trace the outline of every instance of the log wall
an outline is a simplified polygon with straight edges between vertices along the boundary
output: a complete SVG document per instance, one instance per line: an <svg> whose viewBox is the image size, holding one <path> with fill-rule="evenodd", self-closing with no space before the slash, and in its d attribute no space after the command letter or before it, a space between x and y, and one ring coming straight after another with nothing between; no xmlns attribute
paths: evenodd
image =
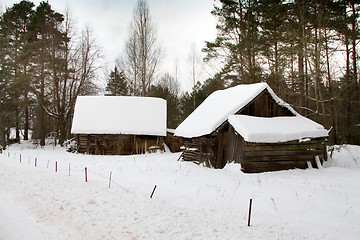
<svg viewBox="0 0 360 240"><path fill-rule="evenodd" d="M268 144L264 143L249 143L245 142L243 155L241 162L242 171L248 173L253 173L271 171L284 170L297 168L302 169L307 169L309 161L313 167L317 166L315 159L317 155L322 163L327 157L325 140L321 139L303 142L293 141L289 142Z"/></svg>
<svg viewBox="0 0 360 240"><path fill-rule="evenodd" d="M79 134L76 135L78 151L79 153L83 153L99 155L122 155L141 154L147 152L153 152L157 150L164 150L163 144L164 140L164 137L151 136L135 135L104 134Z"/></svg>
<svg viewBox="0 0 360 240"><path fill-rule="evenodd" d="M279 143L253 143L245 142L241 136L235 132L232 126L228 126L226 130L204 137L200 137L191 139L187 139L183 142L185 147L182 158L186 161L190 161L210 167L217 168L223 168L227 163L231 162L240 163L243 172L250 173L254 173L292 169L296 168L303 169L308 168L308 161L313 167L317 167L315 157L319 156L321 163L326 159L327 155L326 150L325 139L318 139L302 142L294 141Z"/></svg>

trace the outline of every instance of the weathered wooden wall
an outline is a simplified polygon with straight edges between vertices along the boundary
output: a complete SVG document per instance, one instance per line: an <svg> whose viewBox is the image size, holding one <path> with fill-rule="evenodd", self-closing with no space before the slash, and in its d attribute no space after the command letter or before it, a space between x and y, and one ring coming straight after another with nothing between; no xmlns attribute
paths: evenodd
<svg viewBox="0 0 360 240"><path fill-rule="evenodd" d="M151 136L135 135L128 135L106 134L79 134L76 136L78 147L78 152L99 155L125 155L138 154L160 150L164 150L163 145L164 137Z"/></svg>
<svg viewBox="0 0 360 240"><path fill-rule="evenodd" d="M238 111L236 114L240 114L259 117L265 117L286 116L294 116L294 115L290 110L285 107L282 106L275 102L275 101L267 90L266 89L261 93L248 104Z"/></svg>
<svg viewBox="0 0 360 240"><path fill-rule="evenodd" d="M174 133L168 132L167 131L167 135L165 139L165 143L169 148L171 152L179 152L182 150L180 149L183 144L183 139L180 137L178 137L174 136Z"/></svg>
<svg viewBox="0 0 360 240"><path fill-rule="evenodd" d="M276 143L253 143L245 142L241 136L234 131L233 127L228 125L220 131L209 136L187 139L184 142L185 150L184 148L183 159L189 161L215 168L223 168L227 163L231 162L240 163L243 172L252 173L292 169L296 168L303 169L307 168L309 161L315 168L317 165L315 159L317 155L322 163L327 158L325 139L317 139L303 142L295 141Z"/></svg>
<svg viewBox="0 0 360 240"><path fill-rule="evenodd" d="M303 142L293 141L281 143L251 143L245 142L243 156L241 162L242 172L252 173L281 170L293 169L295 168L304 169L308 167L308 162L311 162L313 167L317 167L315 157L319 156L321 163L327 158L326 148L324 139L319 139Z"/></svg>
<svg viewBox="0 0 360 240"><path fill-rule="evenodd" d="M213 137L206 136L206 137L193 138L189 139L184 139L184 145L185 149L183 151L183 157L184 161L191 161L198 164L203 164L207 166L208 167L215 167L216 165L217 142L217 138Z"/></svg>

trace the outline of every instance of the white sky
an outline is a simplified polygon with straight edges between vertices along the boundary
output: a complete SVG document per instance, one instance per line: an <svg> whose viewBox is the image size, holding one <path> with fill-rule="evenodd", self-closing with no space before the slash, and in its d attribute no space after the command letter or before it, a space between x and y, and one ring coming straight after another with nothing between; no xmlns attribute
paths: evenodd
<svg viewBox="0 0 360 240"><path fill-rule="evenodd" d="M216 19L210 14L215 0L147 0L149 7L153 23L157 29L159 43L164 48L165 52L161 73L169 72L170 74L175 75L176 64L178 67L178 79L183 90L190 90L192 86L192 82L189 59L191 51L191 45L195 44L198 53L205 45L204 41L214 41L216 34ZM73 18L77 20L78 26L89 25L93 32L104 56L105 65L109 68L113 67L115 59L123 54L124 44L128 36L128 29L137 0L48 0L53 9L64 14L64 9L68 6ZM5 7L11 7L13 3L20 2L20 0L0 0L0 5L3 11ZM206 79L210 76L204 72L198 75L198 80L202 80ZM33 0L36 6L39 4L40 0Z"/></svg>

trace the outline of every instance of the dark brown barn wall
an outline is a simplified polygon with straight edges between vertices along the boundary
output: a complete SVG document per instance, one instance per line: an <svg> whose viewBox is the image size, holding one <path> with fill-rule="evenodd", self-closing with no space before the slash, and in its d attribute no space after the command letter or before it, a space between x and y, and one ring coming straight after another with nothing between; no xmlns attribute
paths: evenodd
<svg viewBox="0 0 360 240"><path fill-rule="evenodd" d="M240 114L252 116L263 117L289 116L294 116L294 114L288 109L284 107L279 105L272 97L266 88L262 93L261 93L252 101L247 105L238 111L236 114Z"/></svg>
<svg viewBox="0 0 360 240"><path fill-rule="evenodd" d="M319 139L303 142L293 141L282 143L249 143L245 142L243 158L241 162L242 170L243 172L252 173L269 171L282 170L297 168L304 169L308 167L307 161L311 163L313 167L317 167L315 158L317 155L322 163L327 157L325 143L325 139Z"/></svg>
<svg viewBox="0 0 360 240"><path fill-rule="evenodd" d="M159 149L164 151L163 145L164 137L137 135L104 134L79 134L75 137L77 138L78 150L79 153L85 153L99 155L124 155L139 154L151 151L155 151Z"/></svg>
<svg viewBox="0 0 360 240"><path fill-rule="evenodd" d="M191 161L198 164L203 164L206 166L211 167L215 167L216 165L217 147L217 139L218 138L207 135L209 136L197 137L199 138L184 139L184 146L185 148L183 152L183 157L184 161Z"/></svg>
<svg viewBox="0 0 360 240"><path fill-rule="evenodd" d="M167 135L165 139L165 143L169 148L171 152L179 152L182 150L180 149L183 144L183 139L180 137L174 136L174 134L170 132L167 132Z"/></svg>

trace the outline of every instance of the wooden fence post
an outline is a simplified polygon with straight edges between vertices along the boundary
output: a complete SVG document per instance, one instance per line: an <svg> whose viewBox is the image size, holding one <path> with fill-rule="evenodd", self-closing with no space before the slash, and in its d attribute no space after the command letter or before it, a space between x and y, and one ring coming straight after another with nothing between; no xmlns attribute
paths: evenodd
<svg viewBox="0 0 360 240"><path fill-rule="evenodd" d="M110 188L111 182L112 172L110 172L109 185L109 190Z"/></svg>
<svg viewBox="0 0 360 240"><path fill-rule="evenodd" d="M251 213L252 205L252 199L250 199L249 208L248 223L249 228L250 226Z"/></svg>
<svg viewBox="0 0 360 240"><path fill-rule="evenodd" d="M87 182L87 167L85 167L85 182Z"/></svg>
<svg viewBox="0 0 360 240"><path fill-rule="evenodd" d="M151 198L152 198L156 188L157 188L157 185L155 185L150 197Z"/></svg>

